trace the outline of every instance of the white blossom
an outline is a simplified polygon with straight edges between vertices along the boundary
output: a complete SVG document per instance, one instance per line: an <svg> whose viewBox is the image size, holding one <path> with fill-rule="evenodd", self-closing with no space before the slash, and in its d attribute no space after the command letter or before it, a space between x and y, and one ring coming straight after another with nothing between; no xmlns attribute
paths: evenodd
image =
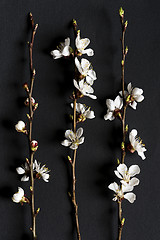
<svg viewBox="0 0 160 240"><path fill-rule="evenodd" d="M42 165L36 161L38 160L35 160L33 164L33 168L36 176L37 178L41 178L46 182L50 181L49 180L50 175L49 174L50 170L48 170L48 167L47 169L45 165L41 166L43 167L39 166Z"/></svg>
<svg viewBox="0 0 160 240"><path fill-rule="evenodd" d="M129 167L129 170L127 167L124 163L122 164L118 164L120 165L116 168L118 169L114 171L116 176L121 179L121 183L125 185L129 184L129 185L134 187L135 186L139 184L139 179L133 176L135 176L135 175L140 173L140 169L138 165L133 165Z"/></svg>
<svg viewBox="0 0 160 240"><path fill-rule="evenodd" d="M142 102L144 100L143 91L142 89L138 88L137 87L133 88L131 83L129 83L127 87L128 92L126 91L124 91L124 95L126 100L128 101L130 106L134 109L136 110L137 104L137 102ZM122 95L122 90L120 93L121 97Z"/></svg>
<svg viewBox="0 0 160 240"><path fill-rule="evenodd" d="M84 141L84 137L82 137L83 133L83 128L79 128L76 132L75 134L72 130L66 130L65 135L66 139L64 141L63 140L61 144L64 146L68 147L68 146L73 150L77 149L80 143L81 145Z"/></svg>
<svg viewBox="0 0 160 240"><path fill-rule="evenodd" d="M138 137L137 136L137 131L138 130L134 129L130 132L129 137L130 143L132 148L131 151L132 152L137 151L138 155L144 160L146 158L144 154L144 152L148 149L146 149L144 144L143 144L141 139Z"/></svg>
<svg viewBox="0 0 160 240"><path fill-rule="evenodd" d="M92 69L91 64L88 60L83 58L81 60L81 64L79 61L77 57L75 59L75 64L78 70L82 75L84 77L86 77L86 82L91 85L93 85L94 81L95 80L97 79L95 71Z"/></svg>
<svg viewBox="0 0 160 240"><path fill-rule="evenodd" d="M88 56L92 56L94 55L94 51L90 48L88 49L84 49L89 45L90 41L88 38L81 39L80 36L80 31L78 31L77 34L76 41L75 39L75 44L77 49L81 54L85 54L85 52Z"/></svg>
<svg viewBox="0 0 160 240"><path fill-rule="evenodd" d="M94 90L88 83L86 83L84 79L83 79L78 82L74 79L73 81L74 85L82 94L82 95L87 96L93 99L97 99L97 98L94 94L93 96Z"/></svg>
<svg viewBox="0 0 160 240"><path fill-rule="evenodd" d="M110 121L114 120L118 113L120 113L121 108L122 110L123 103L123 99L119 96L118 95L115 99L115 100L108 99L106 100L106 104L108 108L107 113L104 117L105 120L110 120Z"/></svg>
<svg viewBox="0 0 160 240"><path fill-rule="evenodd" d="M18 120L18 122L15 126L16 131L19 132L24 132L22 133L26 132L26 126L24 122L20 120L19 122Z"/></svg>
<svg viewBox="0 0 160 240"><path fill-rule="evenodd" d="M126 199L131 203L133 203L136 199L136 195L133 193L131 193L132 189L133 191L133 186L127 185L121 185L121 187L115 182L113 183L111 183L108 187L109 189L114 191L115 193L113 200L114 201L118 201L116 200L120 201L125 198ZM130 192L128 193L124 194L125 192Z"/></svg>
<svg viewBox="0 0 160 240"><path fill-rule="evenodd" d="M66 38L65 41L66 42L61 42L59 46L57 46L57 50L55 50L51 51L51 55L53 56L53 59L57 59L62 57L66 57L70 55L71 51L70 42L70 38Z"/></svg>
<svg viewBox="0 0 160 240"><path fill-rule="evenodd" d="M21 167L16 168L17 173L21 175L23 174L24 175L21 179L21 181L28 181L29 179L30 174L30 170L29 166L27 162L25 162L25 165Z"/></svg>
<svg viewBox="0 0 160 240"><path fill-rule="evenodd" d="M20 187L18 187L18 192L13 195L12 200L13 202L18 203L22 202L26 202L25 199L24 194L24 190Z"/></svg>
<svg viewBox="0 0 160 240"><path fill-rule="evenodd" d="M95 118L95 116L94 111L90 110L90 107L88 107L84 104L78 103L76 103L76 110L79 114L78 118L81 119L82 122L86 120L86 118L91 119ZM72 109L74 106L74 105L72 102L71 105Z"/></svg>

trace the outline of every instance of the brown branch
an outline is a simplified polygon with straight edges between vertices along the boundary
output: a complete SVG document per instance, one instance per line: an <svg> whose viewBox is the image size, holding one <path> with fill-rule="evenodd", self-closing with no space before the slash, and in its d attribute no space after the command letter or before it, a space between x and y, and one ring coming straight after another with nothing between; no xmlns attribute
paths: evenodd
<svg viewBox="0 0 160 240"><path fill-rule="evenodd" d="M76 226L77 236L78 240L81 240L80 229L79 225L78 212L78 206L76 200L76 155L77 151L76 148L74 151L74 155L72 165L72 179L73 177L72 182L72 201L74 208L75 214ZM76 133L76 104L77 100L75 97L74 101L74 105L73 112L74 110L73 117L73 125L75 135Z"/></svg>
<svg viewBox="0 0 160 240"><path fill-rule="evenodd" d="M37 28L38 28L38 24L37 23L34 27L34 22L32 14L30 12L30 19L32 26L32 32L31 41L29 44L29 50L30 68L30 72L31 76L29 94L28 92L29 102L29 117L30 115L29 122L29 131L28 138L29 142L30 160L30 183L31 201L31 206L32 224L32 229L31 227L32 233L32 239L35 240L37 239L36 232L36 221L35 204L34 185L33 165L34 156L34 152L31 150L31 146L30 146L32 139L32 134L33 118L34 110L33 112L32 99L32 95L34 82L35 76L35 69L33 69L33 48L34 40Z"/></svg>

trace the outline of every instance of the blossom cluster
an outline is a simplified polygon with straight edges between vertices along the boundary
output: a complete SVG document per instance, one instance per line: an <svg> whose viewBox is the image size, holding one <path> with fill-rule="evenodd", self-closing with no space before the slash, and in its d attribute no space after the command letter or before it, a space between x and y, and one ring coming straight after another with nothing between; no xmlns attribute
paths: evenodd
<svg viewBox="0 0 160 240"><path fill-rule="evenodd" d="M120 180L121 185L119 185L115 182L110 184L108 187L110 189L114 191L115 193L115 197L114 195L113 201L121 201L125 198L126 199L131 203L132 203L136 200L136 196L135 194L131 192L135 186L139 184L139 179L133 176L140 173L140 169L138 165L133 165L129 167L129 170L125 164L118 164L120 165L116 168L118 169L114 171L115 174Z"/></svg>
<svg viewBox="0 0 160 240"><path fill-rule="evenodd" d="M35 160L34 160L33 164L26 158L25 164L20 167L17 167L16 170L18 174L23 175L21 179L21 181L29 181L29 180L31 177L31 168L33 171L33 177L34 179L38 179L42 178L45 182L48 182L49 180L49 171L44 164L41 168L41 164ZM18 192L14 194L12 198L13 202L17 203L21 203L21 204L30 202L28 198L25 195L24 190L20 187L18 187ZM27 125L24 121L20 120L15 126L16 131L25 134L25 137L26 135L29 141L29 129L27 129ZM34 113L38 106L38 104L32 96L30 99L28 98L24 101L25 106L29 107L31 101L31 105L33 113ZM30 152L34 153L33 154L37 151L38 147L38 143L37 140L32 140L30 141L29 142ZM29 93L29 88L26 82L23 86L27 93ZM28 113L27 116L29 123L34 115L30 116Z"/></svg>
<svg viewBox="0 0 160 240"><path fill-rule="evenodd" d="M83 122L87 119L91 119L95 118L95 115L93 110L89 107L84 104L80 103L77 103L77 99L81 98L85 96L95 99L98 98L94 95L94 91L93 86L94 82L97 78L96 73L93 69L91 62L84 58L79 59L77 58L83 55L83 54L87 54L87 56L93 56L94 52L91 48L87 48L91 41L87 38L81 38L80 35L80 30L77 30L77 24L75 20L74 19L73 23L76 27L75 52L70 45L70 38L66 38L64 42L60 43L56 50L51 51L51 55L53 56L53 59L57 59L62 57L66 58L69 57L74 59L75 69L76 67L75 76L73 82L76 92L73 92L72 100L76 100L76 123ZM79 127L76 132L71 129L65 131L65 137L66 139L60 143L64 146L69 147L73 150L77 149L79 145L83 143L84 142L83 131L83 127ZM72 102L70 107L74 108L74 104ZM73 120L73 115L72 118Z"/></svg>
<svg viewBox="0 0 160 240"><path fill-rule="evenodd" d="M144 100L143 91L142 89L138 88L137 87L133 88L131 83L129 83L127 87L127 91L124 91L124 97L122 91L120 91L118 96L114 99L116 100L108 99L106 100L106 104L108 109L107 113L104 117L105 120L109 120L111 121L115 119L115 118L119 118L122 122L123 120L124 108L127 108L129 105L132 109L136 110L138 102L142 102ZM116 171L114 171L116 176L121 179L120 183L122 184L120 185L119 185L115 182L111 184L107 187L115 192L115 197L112 199L115 201L120 201L124 199L124 198L128 200L128 201L132 203L136 200L136 196L135 194L131 192L135 186L139 184L139 180L136 178L130 178L135 175L140 173L140 169L137 165L133 165L128 169L126 165L122 163L118 166ZM131 153L137 152L140 157L144 160L146 158L144 153L146 150L145 146L142 141L140 137L137 137L138 133L136 129L132 129L129 134L129 142L126 147L124 142L123 142L121 147L123 152L124 149L128 149ZM125 136L128 130L128 126L127 124L124 135L125 133Z"/></svg>

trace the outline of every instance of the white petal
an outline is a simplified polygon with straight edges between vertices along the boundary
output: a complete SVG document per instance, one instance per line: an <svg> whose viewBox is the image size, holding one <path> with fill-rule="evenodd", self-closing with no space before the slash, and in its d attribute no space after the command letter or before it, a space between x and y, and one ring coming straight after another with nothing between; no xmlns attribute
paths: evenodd
<svg viewBox="0 0 160 240"><path fill-rule="evenodd" d="M90 48L89 49L83 50L80 52L83 54L87 54L89 56L93 56L94 55L94 51Z"/></svg>
<svg viewBox="0 0 160 240"><path fill-rule="evenodd" d="M136 110L137 104L137 103L138 102L134 101L128 105L130 105L130 107L131 107L135 110Z"/></svg>
<svg viewBox="0 0 160 240"><path fill-rule="evenodd" d="M49 182L49 176L51 176L47 173L46 173L42 175L42 177L45 182Z"/></svg>
<svg viewBox="0 0 160 240"><path fill-rule="evenodd" d="M88 74L88 71L91 64L87 59L82 58L81 60L81 64L82 68L86 73L86 70Z"/></svg>
<svg viewBox="0 0 160 240"><path fill-rule="evenodd" d="M138 165L132 165L131 167L130 165L128 172L130 176L131 177L135 176L135 175L140 173L140 169Z"/></svg>
<svg viewBox="0 0 160 240"><path fill-rule="evenodd" d="M143 160L146 158L144 154L144 152L139 152L141 151L137 152L138 154L142 159Z"/></svg>
<svg viewBox="0 0 160 240"><path fill-rule="evenodd" d="M96 80L97 79L96 74L96 72L92 69L91 68L88 72L88 76L89 76L94 80Z"/></svg>
<svg viewBox="0 0 160 240"><path fill-rule="evenodd" d="M131 82L130 82L127 87L128 93L131 94L132 90L132 86Z"/></svg>
<svg viewBox="0 0 160 240"><path fill-rule="evenodd" d="M89 111L91 110L87 111L85 115L87 119L88 118L91 119L95 118L95 116L94 111Z"/></svg>
<svg viewBox="0 0 160 240"><path fill-rule="evenodd" d="M74 78L73 81L75 88L78 88L76 89L80 90L79 86L76 80Z"/></svg>
<svg viewBox="0 0 160 240"><path fill-rule="evenodd" d="M86 76L86 82L90 85L92 86L94 82L94 81L90 76Z"/></svg>
<svg viewBox="0 0 160 240"><path fill-rule="evenodd" d="M79 144L82 144L84 141L85 137L81 137L79 140Z"/></svg>
<svg viewBox="0 0 160 240"><path fill-rule="evenodd" d="M113 112L107 112L106 116L105 114L104 117L105 120L110 120L111 121L115 119L114 115L113 117Z"/></svg>
<svg viewBox="0 0 160 240"><path fill-rule="evenodd" d="M139 96L134 96L134 99L138 102L142 102L144 100L144 96L142 95L137 95Z"/></svg>
<svg viewBox="0 0 160 240"><path fill-rule="evenodd" d="M69 46L70 44L70 38L69 37L65 39L65 46Z"/></svg>
<svg viewBox="0 0 160 240"><path fill-rule="evenodd" d="M72 142L66 139L67 140L62 141L61 143L62 145L67 147L71 145L72 143Z"/></svg>
<svg viewBox="0 0 160 240"><path fill-rule="evenodd" d="M124 164L119 164L118 168L117 166L117 171L124 177L127 170L127 166L123 163Z"/></svg>
<svg viewBox="0 0 160 240"><path fill-rule="evenodd" d="M119 95L115 98L114 102L115 108L121 109L123 105L123 100Z"/></svg>
<svg viewBox="0 0 160 240"><path fill-rule="evenodd" d="M140 182L138 178L134 177L129 181L129 185L135 187L133 186L139 185L139 181Z"/></svg>
<svg viewBox="0 0 160 240"><path fill-rule="evenodd" d="M125 192L129 192L133 190L133 186L130 186L128 183L127 185L123 184L122 183L122 188L123 194Z"/></svg>
<svg viewBox="0 0 160 240"><path fill-rule="evenodd" d="M97 96L96 96L92 94L85 94L85 96L87 96L91 98L92 99L97 99Z"/></svg>
<svg viewBox="0 0 160 240"><path fill-rule="evenodd" d="M77 138L80 138L83 134L83 128L82 127L78 129L76 133Z"/></svg>
<svg viewBox="0 0 160 240"><path fill-rule="evenodd" d="M51 54L55 60L56 59L63 57L62 56L61 52L58 50L54 50L50 52L52 53Z"/></svg>
<svg viewBox="0 0 160 240"><path fill-rule="evenodd" d="M143 94L143 90L139 88L135 88L132 90L132 94L134 98L134 95L142 95Z"/></svg>
<svg viewBox="0 0 160 240"><path fill-rule="evenodd" d="M62 55L65 56L69 56L70 54L70 50L69 46L65 46L62 52Z"/></svg>
<svg viewBox="0 0 160 240"><path fill-rule="evenodd" d="M71 130L66 130L65 135L65 136L70 142L70 140L73 141L71 140L75 139L75 135L73 131Z"/></svg>
<svg viewBox="0 0 160 240"><path fill-rule="evenodd" d="M77 57L75 59L75 64L79 72L83 75L83 70L79 61Z"/></svg>
<svg viewBox="0 0 160 240"><path fill-rule="evenodd" d="M122 177L119 172L115 170L114 172L117 177L121 179L122 179Z"/></svg>
<svg viewBox="0 0 160 240"><path fill-rule="evenodd" d="M77 105L77 112L82 113L82 115L85 111L85 106L83 104L79 103Z"/></svg>
<svg viewBox="0 0 160 240"><path fill-rule="evenodd" d="M130 132L129 137L129 139L132 144L133 141L137 135L137 131L138 130L134 129Z"/></svg>
<svg viewBox="0 0 160 240"><path fill-rule="evenodd" d="M29 181L29 176L24 175L21 179L21 181Z"/></svg>
<svg viewBox="0 0 160 240"><path fill-rule="evenodd" d="M17 173L20 174L24 174L25 172L24 168L20 167L16 168Z"/></svg>
<svg viewBox="0 0 160 240"><path fill-rule="evenodd" d="M115 109L115 105L113 100L109 99L107 99L106 102L106 104L108 108L110 111L114 111Z"/></svg>
<svg viewBox="0 0 160 240"><path fill-rule="evenodd" d="M133 193L128 193L124 195L125 200L126 199L131 203L133 203L136 199L136 195Z"/></svg>
<svg viewBox="0 0 160 240"><path fill-rule="evenodd" d="M117 183L115 182L113 183L111 183L108 187L109 189L115 191L113 192L117 192L119 189L119 187Z"/></svg>

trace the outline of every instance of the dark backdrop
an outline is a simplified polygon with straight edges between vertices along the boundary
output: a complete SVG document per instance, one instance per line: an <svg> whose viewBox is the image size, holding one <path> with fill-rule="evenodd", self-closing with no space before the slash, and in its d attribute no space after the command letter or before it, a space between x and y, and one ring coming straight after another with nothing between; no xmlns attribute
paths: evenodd
<svg viewBox="0 0 160 240"><path fill-rule="evenodd" d="M136 153L127 157L128 165L137 164L141 167L140 184L134 190L138 198L133 205L124 200L124 215L126 222L123 233L123 239L134 240L159 240L160 230L160 202L159 173L160 161L159 157L160 141L159 111L160 67L160 16L159 12L160 4L158 0L153 1L145 0L129 0L125 1L95 0L61 0L57 1L51 0L27 0L16 0L12 1L0 0L0 92L0 151L1 155L0 180L0 239L11 240L30 240L30 211L28 206L22 207L18 204L14 204L11 200L13 193L17 191L18 185L28 190L29 184L20 182L15 169L23 163L28 153L27 141L23 135L16 132L14 126L19 119L26 120L26 109L23 105L25 94L21 84L29 80L28 53L27 41L31 39L27 18L28 12L32 12L36 21L39 25L35 41L34 56L34 63L37 73L34 91L34 96L39 103L39 107L35 115L33 137L39 141L39 149L36 154L36 159L48 166L51 170L50 182L46 183L41 180L36 182L36 206L42 208L37 218L38 240L52 239L57 240L65 240L76 239L73 233L71 213L72 209L70 200L67 193L70 185L70 167L67 160L68 149L60 145L64 132L72 126L66 119L66 114L71 113L69 96L73 88L72 80L73 68L69 62L61 60L53 61L49 53L56 47L60 40L70 36L73 47L73 32L71 26L71 18L76 18L80 27L82 37L87 37L91 39L90 47L95 50L95 56L90 58L97 73L97 79L94 86L98 100L85 99L86 103L95 109L96 119L86 121L83 125L86 139L84 144L78 149L77 168L77 199L79 207L79 216L82 239L86 240L115 240L117 235L117 205L111 200L114 194L106 187L115 179L113 171L116 166L116 158L120 156L119 145L121 140L120 129L120 124L118 120L113 122L104 121L103 117L107 110L105 103L106 98L115 98L121 88L120 83L121 68L120 67L121 55L120 36L121 32L118 12L120 5L126 10L126 18L129 22L126 39L129 50L127 58L125 79L126 83L132 82L134 86L144 88L145 101L139 104L136 111L129 109L127 113L127 121L129 125L129 129L136 128L147 146L146 160L142 161Z"/></svg>

